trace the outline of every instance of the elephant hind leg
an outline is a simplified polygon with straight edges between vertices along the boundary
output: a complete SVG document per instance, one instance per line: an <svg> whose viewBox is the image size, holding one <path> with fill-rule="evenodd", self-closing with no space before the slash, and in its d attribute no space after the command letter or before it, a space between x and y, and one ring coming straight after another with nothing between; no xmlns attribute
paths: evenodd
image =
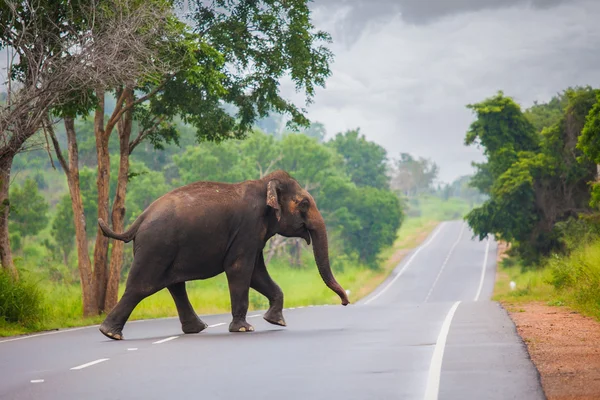
<svg viewBox="0 0 600 400"><path fill-rule="evenodd" d="M284 296L281 289L271 278L266 268L262 252L257 259L251 281L251 287L266 297L269 301L270 307L263 317L269 323L282 326L286 326L286 323L282 313Z"/></svg>
<svg viewBox="0 0 600 400"><path fill-rule="evenodd" d="M182 326L182 331L187 334L198 333L209 327L197 315L193 309L188 297L185 285L185 282L180 282L167 287L173 298L178 311L179 318Z"/></svg>
<svg viewBox="0 0 600 400"><path fill-rule="evenodd" d="M120 340L124 339L122 332L123 327L134 309L143 299L155 292L145 292L129 288L127 288L124 294L115 307L111 311L100 326L99 329L105 336L115 340Z"/></svg>

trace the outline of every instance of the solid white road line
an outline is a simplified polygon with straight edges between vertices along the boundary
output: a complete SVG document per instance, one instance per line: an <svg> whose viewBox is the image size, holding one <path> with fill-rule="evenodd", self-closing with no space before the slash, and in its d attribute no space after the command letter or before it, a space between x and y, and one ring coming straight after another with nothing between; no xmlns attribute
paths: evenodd
<svg viewBox="0 0 600 400"><path fill-rule="evenodd" d="M364 304L368 304L376 299L388 290L395 282L404 272L412 262L417 255L418 255L420 251L427 247L432 242L442 229L445 223L441 223L438 227L428 241L426 242L417 249L408 260L401 270L397 274L385 287L374 296L365 301Z"/></svg>
<svg viewBox="0 0 600 400"><path fill-rule="evenodd" d="M487 242L484 259L482 267L481 276L479 286L476 294L474 298L474 301L478 301L479 297L480 297L484 281L486 267L487 265L489 252L490 244L490 240L488 236Z"/></svg>
<svg viewBox="0 0 600 400"><path fill-rule="evenodd" d="M175 339L179 337L180 336L173 336L151 343L154 344L161 344Z"/></svg>
<svg viewBox="0 0 600 400"><path fill-rule="evenodd" d="M94 327L98 327L100 325L92 325L94 326L89 326L67 329L61 330L30 335L13 338L12 339L0 340L0 343L10 342L15 341L33 338L34 337L44 336L70 332L81 330Z"/></svg>
<svg viewBox="0 0 600 400"><path fill-rule="evenodd" d="M35 379L37 380L32 380L29 382L34 383L43 383L44 381L44 379Z"/></svg>
<svg viewBox="0 0 600 400"><path fill-rule="evenodd" d="M439 393L440 379L443 356L447 338L452 320L460 301L456 301L449 311L444 321L436 343L429 370L426 391L424 399L427 400L437 400Z"/></svg>
<svg viewBox="0 0 600 400"><path fill-rule="evenodd" d="M71 370L79 370L105 361L110 360L107 358L103 358L105 359L100 359L84 364L71 368Z"/></svg>
<svg viewBox="0 0 600 400"><path fill-rule="evenodd" d="M451 248L447 256L442 265L438 274L435 279L433 284L424 301L425 302L427 302L433 291L443 271L454 251L456 247L459 243L463 235L465 225L463 222L460 232L459 236L456 241Z"/></svg>
<svg viewBox="0 0 600 400"><path fill-rule="evenodd" d="M219 323L207 326L209 327L207 328L211 328L227 324L223 322L224 323Z"/></svg>

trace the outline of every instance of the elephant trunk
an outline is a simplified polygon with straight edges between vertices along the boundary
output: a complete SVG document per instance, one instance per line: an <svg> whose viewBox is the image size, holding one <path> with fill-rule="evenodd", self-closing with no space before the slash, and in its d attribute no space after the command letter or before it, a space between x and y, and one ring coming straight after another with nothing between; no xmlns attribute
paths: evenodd
<svg viewBox="0 0 600 400"><path fill-rule="evenodd" d="M313 241L313 250L316 263L320 274L325 284L339 296L342 301L342 305L346 306L349 302L346 292L336 280L333 275L330 266L328 251L328 245L327 234L324 221L320 213L315 210L313 214L309 228L310 235Z"/></svg>

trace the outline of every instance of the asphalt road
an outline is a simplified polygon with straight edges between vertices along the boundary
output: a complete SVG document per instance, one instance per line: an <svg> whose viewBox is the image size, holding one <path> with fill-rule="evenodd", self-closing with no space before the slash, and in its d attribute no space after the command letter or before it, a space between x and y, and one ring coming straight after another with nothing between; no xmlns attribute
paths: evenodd
<svg viewBox="0 0 600 400"><path fill-rule="evenodd" d="M255 333L227 333L230 315L201 316L211 327L198 335L182 335L177 318L129 322L124 329L125 341L107 340L94 326L38 335L0 340L0 399L322 399L544 399L538 375L507 313L496 303L489 301L494 283L496 244L471 240L471 232L461 221L441 224L420 247L404 258L389 278L372 294L356 304L299 308L284 310L288 328L276 327L263 321L260 313L249 313Z"/></svg>

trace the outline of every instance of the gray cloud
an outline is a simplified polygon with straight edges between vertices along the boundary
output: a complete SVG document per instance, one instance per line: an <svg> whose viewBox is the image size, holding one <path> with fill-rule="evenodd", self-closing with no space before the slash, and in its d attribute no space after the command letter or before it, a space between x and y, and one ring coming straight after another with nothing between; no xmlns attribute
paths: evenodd
<svg viewBox="0 0 600 400"><path fill-rule="evenodd" d="M549 8L573 0L318 0L313 7L318 14L325 17L337 16L335 27L337 39L346 44L354 42L367 27L387 22L396 17L400 16L403 21L412 24L426 24L434 22L440 18L463 13L475 12L488 9L499 9L517 6L535 8Z"/></svg>
<svg viewBox="0 0 600 400"><path fill-rule="evenodd" d="M505 2L450 0L388 2L380 0L372 1L319 1L314 15L316 26L332 32L336 57L326 89L319 90L314 103L309 109L309 118L325 123L329 136L337 132L358 127L370 139L384 146L394 158L401 152L432 158L441 165L441 180L448 181L472 171L471 162L483 159L480 150L463 146L464 135L474 117L464 105L482 100L502 90L526 107L536 101L547 101L552 96L570 86L587 85L600 86L600 2L580 0L564 1L540 1L511 0ZM340 26L352 26L359 30L354 22L360 20L364 27L352 40L340 40ZM356 15L351 13L356 9L363 10Z"/></svg>

